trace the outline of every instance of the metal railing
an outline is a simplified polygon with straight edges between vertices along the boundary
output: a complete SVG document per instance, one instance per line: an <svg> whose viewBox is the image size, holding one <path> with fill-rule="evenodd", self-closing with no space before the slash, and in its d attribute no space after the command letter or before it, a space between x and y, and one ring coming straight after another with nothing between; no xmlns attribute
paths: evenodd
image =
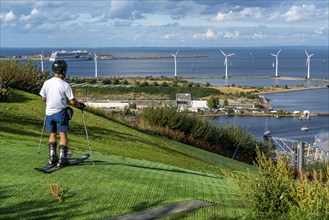
<svg viewBox="0 0 329 220"><path fill-rule="evenodd" d="M304 169L305 164L324 163L329 163L329 151L324 150L306 142L305 142L277 137L267 136L263 138L268 141L271 145L273 152L277 152L281 154L287 155L291 157L291 165L299 169Z"/></svg>

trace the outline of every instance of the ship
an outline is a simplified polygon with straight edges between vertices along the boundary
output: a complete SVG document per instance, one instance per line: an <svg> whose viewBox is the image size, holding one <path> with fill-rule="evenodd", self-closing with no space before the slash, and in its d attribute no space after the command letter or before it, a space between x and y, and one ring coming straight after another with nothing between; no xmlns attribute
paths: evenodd
<svg viewBox="0 0 329 220"><path fill-rule="evenodd" d="M92 58L92 57L91 53L86 50L79 50L73 51L64 50L60 51L56 51L52 52L50 57L49 60L50 61L62 60L71 61L87 60L91 60Z"/></svg>

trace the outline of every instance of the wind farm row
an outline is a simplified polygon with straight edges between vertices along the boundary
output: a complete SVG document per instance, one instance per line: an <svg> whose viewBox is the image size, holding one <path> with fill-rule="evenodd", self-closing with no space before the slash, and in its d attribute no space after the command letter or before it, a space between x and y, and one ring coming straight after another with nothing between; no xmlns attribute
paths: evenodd
<svg viewBox="0 0 329 220"><path fill-rule="evenodd" d="M228 66L233 64L229 62L229 57L230 57L236 54L237 53L233 53L227 54L222 50L220 50L224 57L225 74L224 78L229 78L228 70ZM276 58L272 65L273 69L275 66L275 77L279 77L279 54L280 54L282 50L281 49L276 53L271 53L269 54ZM310 79L311 78L310 74L311 58L314 54L309 54L305 49L306 57L307 75L306 79ZM179 50L177 50L175 54L171 54L171 55L174 59L174 77L177 77L177 58L185 58L183 57L178 56ZM98 56L94 53L93 57L95 68L95 77L98 77L98 73L97 60ZM44 64L43 66L44 57L43 50L42 53L38 56L40 56L41 66L41 70L44 71ZM135 57L139 59L141 58L139 57Z"/></svg>
<svg viewBox="0 0 329 220"><path fill-rule="evenodd" d="M281 51L281 49L275 54L271 53L271 55L275 57L275 65L273 62L273 67L275 67L275 77L279 77L278 70L279 63L278 61L278 57ZM228 57L235 55L235 53L232 53L227 55L221 50L220 49L221 53L225 56L224 62L225 70L225 78L228 78ZM307 57L306 64L306 65L308 69L307 79L310 79L310 58L315 54L310 54L310 56L306 50L305 51Z"/></svg>

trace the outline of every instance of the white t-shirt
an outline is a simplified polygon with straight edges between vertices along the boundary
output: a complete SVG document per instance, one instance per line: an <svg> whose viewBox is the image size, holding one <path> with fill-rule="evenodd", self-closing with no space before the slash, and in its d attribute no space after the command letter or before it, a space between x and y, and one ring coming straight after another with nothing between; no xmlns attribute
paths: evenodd
<svg viewBox="0 0 329 220"><path fill-rule="evenodd" d="M54 77L44 82L43 86L39 94L43 97L47 98L46 99L46 115L51 115L56 113L67 107L66 106L67 100L70 100L74 98L74 96L71 88L69 84L60 78Z"/></svg>

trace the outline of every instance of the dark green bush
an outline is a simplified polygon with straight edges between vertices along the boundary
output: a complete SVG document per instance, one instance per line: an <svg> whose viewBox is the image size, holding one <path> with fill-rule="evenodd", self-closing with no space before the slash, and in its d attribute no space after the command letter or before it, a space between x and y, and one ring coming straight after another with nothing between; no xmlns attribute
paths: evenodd
<svg viewBox="0 0 329 220"><path fill-rule="evenodd" d="M207 143L207 151L212 146L211 148L214 152L226 155L234 155L232 154L236 149L239 146L238 154L244 154L248 158L252 158L256 155L255 151L256 139L248 132L235 125L223 125L217 126L211 123L210 121L199 118L190 115L185 112L181 113L177 112L174 108L168 107L149 107L144 110L142 117L150 126L168 128L185 134L186 140L190 137L194 140L202 141L202 143Z"/></svg>
<svg viewBox="0 0 329 220"><path fill-rule="evenodd" d="M104 85L107 85L112 83L111 79L103 79L102 82Z"/></svg>
<svg viewBox="0 0 329 220"><path fill-rule="evenodd" d="M0 60L0 84L1 94L0 99L7 99L10 95L11 89L18 89L29 92L34 93L38 93L42 86L44 81L49 78L49 72L41 72L35 63L31 61L25 62L25 63L18 61L11 60L7 59L8 60Z"/></svg>

